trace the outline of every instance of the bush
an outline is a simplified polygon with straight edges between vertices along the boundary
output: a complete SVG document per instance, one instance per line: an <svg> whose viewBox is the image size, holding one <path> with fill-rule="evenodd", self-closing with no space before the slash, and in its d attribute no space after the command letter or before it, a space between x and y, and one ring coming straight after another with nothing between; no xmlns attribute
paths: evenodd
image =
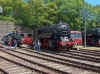
<svg viewBox="0 0 100 74"><path fill-rule="evenodd" d="M20 19L16 19L16 22L14 23L18 24L16 25L23 24L23 21Z"/></svg>

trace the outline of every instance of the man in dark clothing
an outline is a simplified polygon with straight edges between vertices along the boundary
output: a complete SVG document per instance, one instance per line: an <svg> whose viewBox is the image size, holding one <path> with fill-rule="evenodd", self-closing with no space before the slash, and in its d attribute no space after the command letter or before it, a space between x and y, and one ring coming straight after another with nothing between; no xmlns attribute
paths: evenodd
<svg viewBox="0 0 100 74"><path fill-rule="evenodd" d="M16 39L17 45L18 47L22 47L20 46L21 44L21 38L20 34L16 31L17 32L14 32L12 36L14 42L14 39Z"/></svg>

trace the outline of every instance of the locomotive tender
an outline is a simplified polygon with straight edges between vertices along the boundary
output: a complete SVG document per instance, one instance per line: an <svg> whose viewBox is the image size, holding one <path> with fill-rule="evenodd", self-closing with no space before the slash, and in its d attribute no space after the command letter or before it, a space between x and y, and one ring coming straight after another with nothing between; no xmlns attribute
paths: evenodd
<svg viewBox="0 0 100 74"><path fill-rule="evenodd" d="M67 50L72 49L74 44L71 38L70 33L70 28L68 24L64 24L60 23L61 24L55 24L57 25L54 24L48 25L38 30L38 36L40 40L42 45L41 44L41 48L50 49L63 50Z"/></svg>

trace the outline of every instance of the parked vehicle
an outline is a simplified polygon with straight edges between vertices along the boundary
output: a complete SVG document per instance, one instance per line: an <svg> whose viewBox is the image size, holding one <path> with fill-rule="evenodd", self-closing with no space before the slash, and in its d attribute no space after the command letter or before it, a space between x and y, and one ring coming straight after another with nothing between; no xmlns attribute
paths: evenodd
<svg viewBox="0 0 100 74"><path fill-rule="evenodd" d="M27 34L29 35L27 36L23 39L23 43L29 45L33 46L31 45L33 45L32 35L31 34Z"/></svg>
<svg viewBox="0 0 100 74"><path fill-rule="evenodd" d="M71 37L75 44L76 43L78 45L82 45L82 41L83 43L82 38L82 33L79 31L73 31L72 29L71 33Z"/></svg>
<svg viewBox="0 0 100 74"><path fill-rule="evenodd" d="M1 40L2 41L3 41L5 45L8 45L8 36L12 36L13 32L8 32L10 33L5 34Z"/></svg>
<svg viewBox="0 0 100 74"><path fill-rule="evenodd" d="M86 41L88 45L96 46L100 46L100 27L97 27L88 31L87 32L87 38L86 36L87 40Z"/></svg>
<svg viewBox="0 0 100 74"><path fill-rule="evenodd" d="M17 46L20 47L21 43L21 38L20 34L12 32L8 32L10 33L5 34L2 39L2 40L6 46L7 44L8 46L8 37L10 36L11 37L12 45L13 47L13 41L16 40L17 42Z"/></svg>

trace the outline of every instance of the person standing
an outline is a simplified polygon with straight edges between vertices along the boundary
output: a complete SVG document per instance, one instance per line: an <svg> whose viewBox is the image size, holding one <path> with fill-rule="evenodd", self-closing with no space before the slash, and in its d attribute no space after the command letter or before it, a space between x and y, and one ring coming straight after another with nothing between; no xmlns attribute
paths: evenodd
<svg viewBox="0 0 100 74"><path fill-rule="evenodd" d="M40 40L37 40L37 51L41 51L40 50L41 45Z"/></svg>
<svg viewBox="0 0 100 74"><path fill-rule="evenodd" d="M37 40L35 40L34 43L34 49L37 50Z"/></svg>
<svg viewBox="0 0 100 74"><path fill-rule="evenodd" d="M8 49L11 49L12 44L12 40L10 36L8 36Z"/></svg>
<svg viewBox="0 0 100 74"><path fill-rule="evenodd" d="M17 46L17 41L18 40L14 39L13 43L15 50Z"/></svg>

